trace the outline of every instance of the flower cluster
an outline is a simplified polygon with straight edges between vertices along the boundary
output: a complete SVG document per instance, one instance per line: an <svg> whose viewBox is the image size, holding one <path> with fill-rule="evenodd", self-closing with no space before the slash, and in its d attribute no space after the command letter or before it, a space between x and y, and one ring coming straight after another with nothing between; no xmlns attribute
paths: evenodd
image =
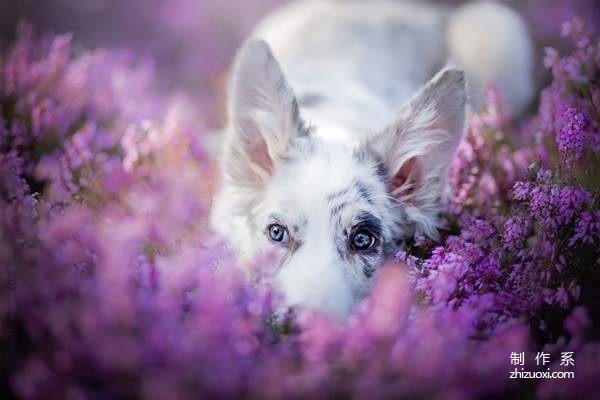
<svg viewBox="0 0 600 400"><path fill-rule="evenodd" d="M587 35L577 19L566 24L563 31L574 40L572 55L549 51L546 61L553 74L553 83L543 91L538 114L518 129L503 105L501 93L490 87L485 108L475 116L450 172L451 190L443 217L442 240L436 244L421 237L398 253L395 261L381 268L373 295L364 301L345 325L320 314L305 311L287 322L271 318L278 296L263 282L248 282L227 247L214 238L205 225L216 168L205 150L207 121L188 109L184 98L163 94L151 63L139 62L129 52L103 50L75 53L69 35L36 39L29 28L22 27L18 41L0 59L0 392L7 397L107 398L120 397L167 398L228 397L368 397L474 398L535 393L546 398L600 395L600 307L598 302L600 225L598 158L600 49L597 39ZM511 352L531 354L542 350L553 356L551 369L560 371L560 351L575 352L574 381L525 382L509 379ZM530 360L528 369L542 368Z"/></svg>

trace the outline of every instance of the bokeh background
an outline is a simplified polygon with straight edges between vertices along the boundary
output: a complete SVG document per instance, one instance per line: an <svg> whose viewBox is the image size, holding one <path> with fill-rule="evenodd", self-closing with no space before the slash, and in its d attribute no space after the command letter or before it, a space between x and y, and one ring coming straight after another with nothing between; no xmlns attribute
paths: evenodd
<svg viewBox="0 0 600 400"><path fill-rule="evenodd" d="M383 267L374 291L344 325L309 310L284 321L271 319L278 298L264 278L269 255L250 266L250 282L226 244L206 228L218 166L207 143L208 133L223 126L224 85L233 54L258 19L280 1L160 0L0 0L0 398L34 399L175 398L577 398L600 398L600 45L598 38L600 8L595 0L511 0L506 3L523 13L535 41L537 98L523 118L513 119L491 82L484 107L470 118L469 129L448 174L452 190L443 208L440 242L418 237ZM574 372L574 379L509 379L510 370ZM551 362L541 366L534 359L541 351L548 354ZM574 355L574 365L562 365L562 352ZM514 365L515 355L523 353L524 365Z"/></svg>
<svg viewBox="0 0 600 400"><path fill-rule="evenodd" d="M185 91L196 98L201 105L203 115L211 115L211 124L216 126L223 125L223 83L235 50L252 30L255 24L270 10L290 0L172 0L167 2L159 0L18 0L0 0L0 42L6 46L14 39L19 21L29 21L40 33L49 32L57 33L74 32L75 45L83 49L92 49L100 47L115 47L126 48L134 52L137 57L149 57L158 69L157 80L169 90ZM580 17L591 26L600 26L600 8L594 0L503 0L502 2L521 12L526 19L535 41L538 61L543 57L543 49L547 46L562 48L564 41L560 35L560 25L574 15ZM536 66L536 80L540 88L551 79L539 61ZM433 0L430 2L457 6L465 1L459 0Z"/></svg>

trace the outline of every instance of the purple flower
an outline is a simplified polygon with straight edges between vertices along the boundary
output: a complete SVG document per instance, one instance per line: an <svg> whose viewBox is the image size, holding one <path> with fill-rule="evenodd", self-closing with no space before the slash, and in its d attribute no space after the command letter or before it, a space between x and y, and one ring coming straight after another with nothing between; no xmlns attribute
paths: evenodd
<svg viewBox="0 0 600 400"><path fill-rule="evenodd" d="M530 225L530 221L528 218L521 216L517 216L515 217L511 217L505 222L503 232L503 240L504 244L508 250L516 250L522 245L524 240L526 240L528 233L531 228Z"/></svg>
<svg viewBox="0 0 600 400"><path fill-rule="evenodd" d="M569 240L568 245L572 247L578 244L584 244L591 245L597 242L600 238L600 211L596 210L595 212L586 211L582 213L577 221L574 234Z"/></svg>
<svg viewBox="0 0 600 400"><path fill-rule="evenodd" d="M273 317L279 297L264 278L277 266L277 255L264 255L247 270L207 227L215 170L203 141L212 110L190 110L188 99L166 93L151 63L139 60L132 51L106 49L73 53L69 34L36 39L30 29L23 28L16 43L0 59L0 164L0 318L9 329L0 329L0 346L15 350L10 366L3 365L10 397L35 397L37 393L55 393L55 397L179 397L325 397L439 397L482 398L519 390L517 381L497 378L509 374L511 353L551 347L555 352L576 350L577 383L561 382L589 397L597 392L599 341L595 336L600 228L597 166L590 162L598 148L598 115L593 111L600 98L597 76L600 54L595 37L586 37L578 23L563 28L574 40L571 54L548 51L545 64L552 69L553 82L542 94L539 112L519 130L502 105L502 95L490 86L485 107L476 114L449 173L450 193L440 218L441 240L409 239L391 262L380 269L371 295L365 298L345 325L306 309L282 321ZM212 77L234 47L232 42L212 59L203 51L195 76ZM195 28L184 0L179 0L176 13L165 16L170 29L182 20L189 29ZM534 382L536 393L551 397L564 390L545 383ZM214 42L214 34L197 39Z"/></svg>
<svg viewBox="0 0 600 400"><path fill-rule="evenodd" d="M515 200L524 200L528 198L531 191L533 187L531 183L532 182L525 182L519 181L514 184L512 194Z"/></svg>
<svg viewBox="0 0 600 400"><path fill-rule="evenodd" d="M561 126L556 138L557 145L559 150L562 154L567 165L570 165L580 159L583 153L586 140L586 134L587 120L583 114L573 107L568 107L560 117L559 122Z"/></svg>

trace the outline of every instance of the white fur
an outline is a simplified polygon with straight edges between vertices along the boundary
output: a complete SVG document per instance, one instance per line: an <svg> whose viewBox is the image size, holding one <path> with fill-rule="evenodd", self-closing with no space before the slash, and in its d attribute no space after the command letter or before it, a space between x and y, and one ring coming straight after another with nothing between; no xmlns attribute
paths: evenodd
<svg viewBox="0 0 600 400"><path fill-rule="evenodd" d="M345 317L359 300L369 292L371 281L363 278L361 273L339 257L335 247L335 227L330 222L327 195L347 187L353 179L370 180L373 172L368 166L357 165L352 159L352 151L347 146L327 141L319 141L317 147L319 154L307 158L298 164L286 167L276 172L258 212L263 221L263 225L267 223L267 215L275 210L301 226L298 236L302 237L303 244L282 268L276 276L275 281L280 290L286 295L286 303L293 305L302 305L325 310L340 318ZM383 219L393 221L394 217L385 198L379 198L373 210ZM349 220L353 217L353 208L349 208L345 214L341 215L342 219ZM385 187L378 186L380 193L385 193ZM387 232L387 236L391 237L391 232Z"/></svg>
<svg viewBox="0 0 600 400"><path fill-rule="evenodd" d="M378 267L406 239L418 234L436 238L439 201L445 186L446 170L463 135L467 105L467 92L464 73L456 68L446 68L435 74L451 56L445 40L447 9L413 2L308 0L290 4L268 17L256 32L270 43L252 39L242 47L236 59L230 86L228 123L222 164L223 179L215 200L211 221L214 229L227 238L243 259L251 259L259 252L271 249L282 249L285 255L272 280L285 296L285 305L319 308L343 319L369 291ZM368 232L374 246L360 251L353 245L356 232ZM273 223L285 227L288 241L278 242L268 238ZM474 70L466 60L462 65L469 71Z"/></svg>
<svg viewBox="0 0 600 400"><path fill-rule="evenodd" d="M447 40L452 58L456 65L466 70L472 90L472 98L474 105L479 106L482 101L483 86L488 83L495 83L501 91L514 113L518 115L525 111L534 94L532 75L533 67L533 46L522 18L514 11L502 5L489 1L468 4L458 9L449 20Z"/></svg>

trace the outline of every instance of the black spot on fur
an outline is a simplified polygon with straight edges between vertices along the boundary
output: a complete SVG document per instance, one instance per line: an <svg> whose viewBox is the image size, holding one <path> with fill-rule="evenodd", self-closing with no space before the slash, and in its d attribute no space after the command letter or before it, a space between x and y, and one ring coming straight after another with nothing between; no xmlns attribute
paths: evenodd
<svg viewBox="0 0 600 400"><path fill-rule="evenodd" d="M356 180L354 185L360 197L365 200L370 204L373 204L372 194L371 193L371 189L369 185L363 182Z"/></svg>
<svg viewBox="0 0 600 400"><path fill-rule="evenodd" d="M388 178L388 170L387 168L382 161L378 161L376 164L375 170L377 174L377 175L384 183L387 182Z"/></svg>
<svg viewBox="0 0 600 400"><path fill-rule="evenodd" d="M374 167L375 174L377 175L382 182L386 183L388 179L388 170L380 156L375 152L368 146L367 146L355 151L354 156L358 163L363 165L369 163L371 163Z"/></svg>
<svg viewBox="0 0 600 400"><path fill-rule="evenodd" d="M344 201L335 205L330 208L330 214L332 218L336 216L341 213L342 210L349 205L349 203Z"/></svg>
<svg viewBox="0 0 600 400"><path fill-rule="evenodd" d="M368 258L363 256L360 257L360 258L362 266L362 271L365 276L365 277L370 278L374 275L375 270L375 266L370 263Z"/></svg>

